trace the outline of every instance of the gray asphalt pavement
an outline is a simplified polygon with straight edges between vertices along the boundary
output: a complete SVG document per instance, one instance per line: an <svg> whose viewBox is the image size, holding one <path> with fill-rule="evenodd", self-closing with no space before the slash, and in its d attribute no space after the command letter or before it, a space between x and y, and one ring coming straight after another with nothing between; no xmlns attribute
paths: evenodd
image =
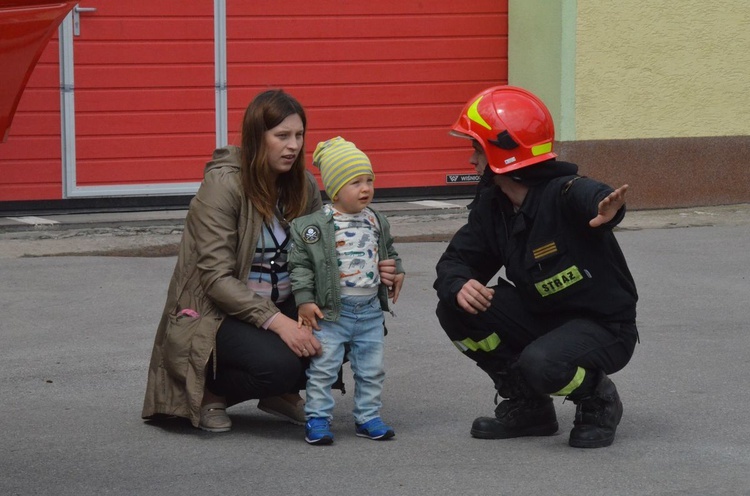
<svg viewBox="0 0 750 496"><path fill-rule="evenodd" d="M575 405L555 399L561 428L558 436L497 441L475 440L468 435L473 418L493 412L493 384L446 339L435 319L434 265L445 247L446 233L462 223L465 212L458 210L421 212L389 210L408 274L395 317L388 316L387 363L383 416L396 429L396 440L378 443L353 436L351 392L337 398L334 446L310 447L303 441L303 429L259 411L254 400L229 409L236 427L229 433L212 434L194 429L185 421L145 423L140 418L148 359L175 257L153 256L157 246L172 246L179 237L179 222L78 222L66 228L0 228L0 299L3 317L0 321L0 495L183 495L187 494L350 495L750 495L750 408L747 403L750 296L748 257L750 207L743 205L658 212L632 212L617 234L638 285L640 296L638 324L642 340L629 367L614 375L626 409L614 446L596 450L573 449L566 445ZM142 243L130 244L137 236L150 238ZM346 369L346 382L352 388L351 372Z"/></svg>

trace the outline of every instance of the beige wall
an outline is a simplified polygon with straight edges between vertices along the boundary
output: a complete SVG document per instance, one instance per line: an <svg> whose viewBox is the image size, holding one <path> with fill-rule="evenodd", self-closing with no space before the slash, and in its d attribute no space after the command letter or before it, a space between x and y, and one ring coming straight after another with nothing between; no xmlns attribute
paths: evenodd
<svg viewBox="0 0 750 496"><path fill-rule="evenodd" d="M548 105L555 119L558 137L561 141L750 135L750 2L746 0L694 0L645 2L641 0L509 0L509 83L525 87L537 93Z"/></svg>
<svg viewBox="0 0 750 496"><path fill-rule="evenodd" d="M509 0L508 73L509 84L523 87L533 92L543 100L549 109L555 122L557 139L575 139L575 25L576 21L575 0L552 1L548 0Z"/></svg>
<svg viewBox="0 0 750 496"><path fill-rule="evenodd" d="M581 173L614 184L630 183L628 203L631 208L665 208L750 202L750 1L746 0L657 0L649 2L630 0L509 0L509 82L537 93L549 106L556 126L556 151L562 159L579 163Z"/></svg>
<svg viewBox="0 0 750 496"><path fill-rule="evenodd" d="M746 0L694 0L645 2L641 0L577 0L575 95L576 99L576 140L750 135L750 3Z"/></svg>

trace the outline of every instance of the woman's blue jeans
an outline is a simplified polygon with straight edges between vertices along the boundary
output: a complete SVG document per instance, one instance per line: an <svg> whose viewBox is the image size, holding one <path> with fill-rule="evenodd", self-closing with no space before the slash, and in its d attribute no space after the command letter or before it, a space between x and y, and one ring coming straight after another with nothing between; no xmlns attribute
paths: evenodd
<svg viewBox="0 0 750 496"><path fill-rule="evenodd" d="M348 355L355 383L353 415L356 423L362 424L380 415L382 386L384 381L384 316L377 296L361 296L341 295L342 310L339 320L335 322L319 320L320 330L313 332L323 347L320 355L313 357L307 372L307 383L305 413L308 418L317 417L332 420L332 412L335 404L332 394L331 387L335 382L344 359L345 345L349 347Z"/></svg>

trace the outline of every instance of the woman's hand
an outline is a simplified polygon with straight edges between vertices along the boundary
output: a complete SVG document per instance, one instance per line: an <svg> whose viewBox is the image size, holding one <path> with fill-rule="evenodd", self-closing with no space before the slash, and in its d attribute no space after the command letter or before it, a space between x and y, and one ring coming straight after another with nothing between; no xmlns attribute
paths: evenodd
<svg viewBox="0 0 750 496"><path fill-rule="evenodd" d="M600 202L598 206L598 215L589 222L590 227L598 227L612 220L619 210L625 203L625 195L629 186L625 184L611 193Z"/></svg>
<svg viewBox="0 0 750 496"><path fill-rule="evenodd" d="M402 286L405 278L405 274L401 273L402 274L395 274L394 280L392 286L388 286L388 296L394 304L396 303Z"/></svg>
<svg viewBox="0 0 750 496"><path fill-rule="evenodd" d="M494 293L494 289L486 287L476 280L470 278L463 286L456 297L458 306L469 313L474 314L485 311L489 308Z"/></svg>
<svg viewBox="0 0 750 496"><path fill-rule="evenodd" d="M320 343L314 335L311 327L305 325L299 326L297 322L283 314L279 314L273 321L268 329L275 332L294 353L300 357L308 357L317 355L321 352L321 347Z"/></svg>
<svg viewBox="0 0 750 496"><path fill-rule="evenodd" d="M396 273L396 261L393 259L379 261L379 270L381 282L383 284L388 288L388 297L391 298L393 303L396 303L406 274L400 273L401 274Z"/></svg>

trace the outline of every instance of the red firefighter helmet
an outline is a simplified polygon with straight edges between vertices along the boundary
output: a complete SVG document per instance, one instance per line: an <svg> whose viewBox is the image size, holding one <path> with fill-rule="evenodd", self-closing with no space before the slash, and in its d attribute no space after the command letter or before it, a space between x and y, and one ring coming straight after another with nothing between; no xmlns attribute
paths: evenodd
<svg viewBox="0 0 750 496"><path fill-rule="evenodd" d="M541 100L529 91L513 86L495 86L482 91L466 104L450 133L455 136L477 140L483 148L490 167L496 174L503 174L557 157L553 152L554 124L550 112Z"/></svg>

